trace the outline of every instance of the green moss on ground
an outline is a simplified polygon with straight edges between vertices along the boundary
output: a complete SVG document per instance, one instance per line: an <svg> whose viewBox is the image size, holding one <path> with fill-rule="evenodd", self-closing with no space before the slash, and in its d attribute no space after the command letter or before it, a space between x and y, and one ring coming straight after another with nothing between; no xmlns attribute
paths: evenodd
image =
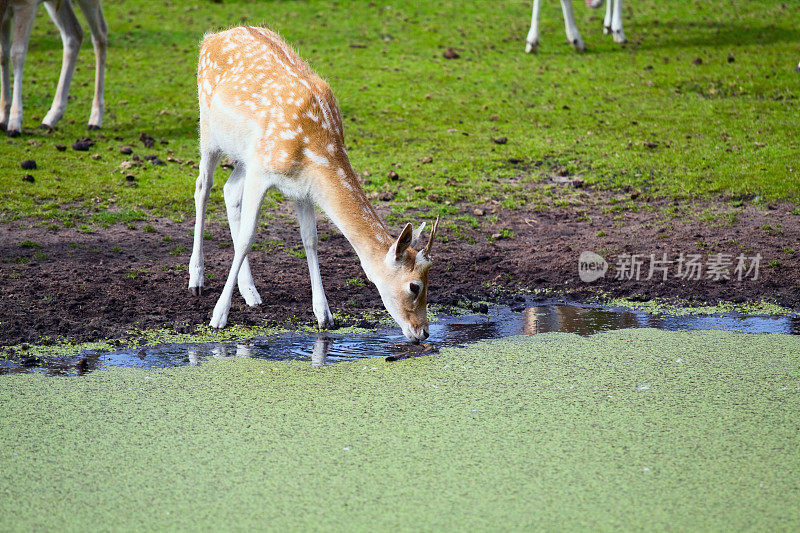
<svg viewBox="0 0 800 533"><path fill-rule="evenodd" d="M619 307L642 312L656 314L664 314L676 316L699 315L711 315L729 313L736 313L742 315L762 316L767 315L780 315L789 316L795 314L792 310L769 301L757 301L738 303L726 301L720 301L713 305L693 305L689 302L673 301L658 298L645 301L635 301L625 298L601 298L597 299L602 301L603 305L612 308Z"/></svg>
<svg viewBox="0 0 800 533"><path fill-rule="evenodd" d="M97 372L81 378L50 378L39 375L11 375L0 379L0 530L169 529L257 529L374 530L505 529L790 530L800 528L797 436L800 429L800 338L782 335L624 330L584 338L567 334L545 334L483 343L397 363L369 359L317 369L300 363L236 359L209 361L201 366L151 372L125 369Z"/></svg>

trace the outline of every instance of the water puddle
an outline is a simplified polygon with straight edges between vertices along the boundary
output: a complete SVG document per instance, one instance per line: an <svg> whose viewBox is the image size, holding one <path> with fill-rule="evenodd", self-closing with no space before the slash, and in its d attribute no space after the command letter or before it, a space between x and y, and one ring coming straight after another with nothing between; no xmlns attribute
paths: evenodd
<svg viewBox="0 0 800 533"><path fill-rule="evenodd" d="M258 337L245 342L169 344L107 351L86 351L65 361L49 362L0 360L0 374L41 370L55 374L81 374L87 371L118 366L156 368L200 364L208 358L237 357L255 357L270 360L297 360L320 366L360 358L382 357L393 360L433 353L443 347L464 345L484 339L495 339L513 335L564 332L587 335L609 330L629 328L654 328L666 330L729 330L746 333L769 333L800 334L800 316L744 316L735 314L707 315L689 315L653 314L622 309L550 303L546 304L530 304L516 312L507 307L492 307L487 315L441 316L430 325L430 337L425 344L415 346L408 343L397 328L385 328L362 334L338 334L334 331L319 333L288 333L267 337Z"/></svg>

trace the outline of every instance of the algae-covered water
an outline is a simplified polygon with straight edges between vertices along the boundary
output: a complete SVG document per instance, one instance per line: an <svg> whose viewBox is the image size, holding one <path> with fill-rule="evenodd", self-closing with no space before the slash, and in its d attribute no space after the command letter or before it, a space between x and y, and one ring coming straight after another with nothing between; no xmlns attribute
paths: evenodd
<svg viewBox="0 0 800 533"><path fill-rule="evenodd" d="M393 362L374 357L319 368L304 362L232 357L206 360L201 365L152 370L117 368L78 377L53 377L38 373L3 376L0 386L0 530L171 529L455 530L495 529L797 530L800 526L800 337L782 334L624 329L584 336L562 333L517 336L442 349L440 353Z"/></svg>
<svg viewBox="0 0 800 533"><path fill-rule="evenodd" d="M747 316L730 312L707 315L674 310L658 314L615 307L585 306L554 302L530 303L513 308L502 306L491 307L486 314L440 315L430 325L430 337L424 346L411 346L397 327L381 327L372 331L287 332L266 336L256 336L245 340L220 342L182 342L77 352L53 365L26 364L26 359L0 360L0 374L41 370L58 374L81 374L87 371L120 366L154 368L201 364L204 360L228 357L252 357L273 360L295 360L321 365L373 357L387 357L394 359L430 354L449 346L465 346L473 342L522 334L531 335L550 332L561 332L589 335L608 330L635 328L654 328L671 331L688 330L727 330L750 333L777 333L800 334L800 315Z"/></svg>

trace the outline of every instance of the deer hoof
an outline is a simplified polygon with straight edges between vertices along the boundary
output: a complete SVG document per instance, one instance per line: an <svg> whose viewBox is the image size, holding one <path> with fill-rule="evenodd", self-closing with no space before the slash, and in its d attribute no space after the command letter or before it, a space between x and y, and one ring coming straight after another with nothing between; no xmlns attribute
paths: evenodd
<svg viewBox="0 0 800 533"><path fill-rule="evenodd" d="M190 291L192 295L196 297L201 296L202 296L203 291L203 287L190 287Z"/></svg>
<svg viewBox="0 0 800 533"><path fill-rule="evenodd" d="M88 126L88 130L91 131L97 130L101 129L99 125L89 124Z"/></svg>
<svg viewBox="0 0 800 533"><path fill-rule="evenodd" d="M14 130L11 129L7 130L7 136L10 137L19 137L21 133L20 130Z"/></svg>
<svg viewBox="0 0 800 533"><path fill-rule="evenodd" d="M334 329L335 325L335 320L331 315L327 315L323 320L318 322L319 330L325 330Z"/></svg>

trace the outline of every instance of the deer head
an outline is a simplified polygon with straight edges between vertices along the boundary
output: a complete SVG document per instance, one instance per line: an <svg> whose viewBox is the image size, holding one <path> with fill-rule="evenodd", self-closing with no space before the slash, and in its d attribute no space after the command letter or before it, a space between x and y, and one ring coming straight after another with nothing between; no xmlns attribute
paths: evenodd
<svg viewBox="0 0 800 533"><path fill-rule="evenodd" d="M426 247L418 252L414 248L420 242L425 223L413 232L411 224L407 224L398 237L389 248L380 267L380 272L376 272L374 278L385 308L400 326L405 336L412 342L424 341L429 335L427 315L427 298L428 276L431 263L430 254L439 222L438 216L432 228Z"/></svg>

